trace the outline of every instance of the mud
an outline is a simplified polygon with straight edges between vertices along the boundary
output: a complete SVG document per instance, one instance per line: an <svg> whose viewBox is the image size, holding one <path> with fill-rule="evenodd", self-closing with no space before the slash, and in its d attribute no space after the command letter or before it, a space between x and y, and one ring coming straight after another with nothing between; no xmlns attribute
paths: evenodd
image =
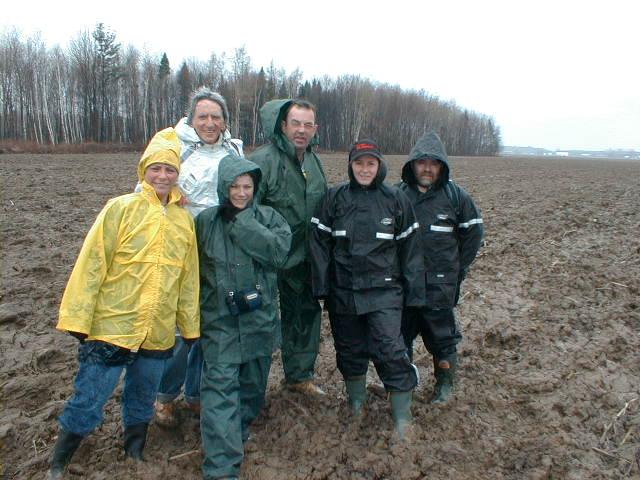
<svg viewBox="0 0 640 480"><path fill-rule="evenodd" d="M415 425L410 443L400 443L394 438L387 399L371 394L364 419L354 425L346 413L344 391L326 318L318 366L318 382L329 394L323 399L308 399L281 389L282 370L278 354L274 359L265 409L252 429L241 478L256 480L295 479L611 479L640 477L640 300L638 296L640 273L640 162L575 159L511 158L452 158L453 177L470 192L483 211L487 241L463 286L462 301L456 312L463 329L459 380L454 401L438 408L428 403L433 383L431 361L420 341L415 353L422 380L414 398ZM0 155L1 205L0 242L0 478L43 479L58 427L56 419L70 394L76 369L76 340L54 330L60 298L86 231L108 198L133 190L137 154L70 155ZM201 458L198 419L184 410L179 428L170 431L151 424L146 452L147 462L138 466L124 460L118 390L107 406L103 425L87 438L74 457L67 478L199 479ZM324 155L325 167L331 183L345 178L345 155ZM397 181L403 157L390 157L390 181ZM378 382L373 368L369 369L370 382Z"/></svg>

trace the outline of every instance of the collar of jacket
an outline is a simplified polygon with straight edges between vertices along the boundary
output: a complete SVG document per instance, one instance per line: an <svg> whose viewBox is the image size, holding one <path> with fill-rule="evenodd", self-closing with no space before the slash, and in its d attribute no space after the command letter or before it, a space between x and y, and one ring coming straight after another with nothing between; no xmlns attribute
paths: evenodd
<svg viewBox="0 0 640 480"><path fill-rule="evenodd" d="M152 204L160 206L164 206L158 197L153 187L145 181L143 180L141 184L143 194ZM178 202L182 196L180 191L175 185L170 192L166 206Z"/></svg>
<svg viewBox="0 0 640 480"><path fill-rule="evenodd" d="M290 158L299 162L296 153L295 147L293 143L282 133L274 134L273 140L276 147L284 153ZM312 149L311 143L306 147L305 153L311 153Z"/></svg>

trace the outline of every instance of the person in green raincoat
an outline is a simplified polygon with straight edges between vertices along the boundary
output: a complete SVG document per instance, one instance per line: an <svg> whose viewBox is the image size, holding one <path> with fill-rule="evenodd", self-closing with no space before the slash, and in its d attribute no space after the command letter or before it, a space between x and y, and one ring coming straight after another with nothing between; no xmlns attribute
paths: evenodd
<svg viewBox="0 0 640 480"><path fill-rule="evenodd" d="M326 192L327 183L320 159L311 149L317 142L316 108L305 100L280 99L267 102L260 110L263 129L271 142L255 151L249 158L260 166L264 176L263 184L255 199L258 203L273 207L286 219L292 230L292 247L286 262L279 273L278 282L280 302L282 345L281 350L286 384L292 389L305 394L325 394L314 382L314 370L319 348L321 316L320 302L313 298L311 287L311 271L309 258L310 221Z"/></svg>
<svg viewBox="0 0 640 480"><path fill-rule="evenodd" d="M201 340L204 362L201 384L201 432L204 452L203 475L206 479L237 478L243 457L243 445L249 437L249 427L263 405L278 323L277 294L277 270L284 265L291 245L291 231L285 219L271 207L259 205L252 200L261 187L261 169L254 163L234 155L227 155L219 164L218 193L221 205L205 209L195 220L200 259L201 315Z"/></svg>

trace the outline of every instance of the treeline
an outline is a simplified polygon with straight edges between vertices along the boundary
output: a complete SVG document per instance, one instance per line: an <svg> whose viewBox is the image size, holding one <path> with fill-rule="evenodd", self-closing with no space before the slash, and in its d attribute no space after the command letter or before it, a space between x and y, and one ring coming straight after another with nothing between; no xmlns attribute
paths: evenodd
<svg viewBox="0 0 640 480"><path fill-rule="evenodd" d="M424 91L404 90L398 86L380 83L353 75L304 79L299 68L290 73L272 63L266 68L255 69L244 47L238 48L230 55L213 53L207 61L187 59L174 72L165 53L159 58L117 42L116 33L99 23L93 31L82 31L73 38L65 51L59 46L49 48L38 35L23 39L17 30L6 31L0 38L0 139L48 144L98 142L143 144L159 129L175 124L185 113L192 90L203 84L219 92L228 100L231 117L230 129L235 137L242 138L248 147L266 142L259 121L259 107L272 98L303 97L317 105L321 147L330 150L345 150L356 139L364 135L375 138L388 153L406 153L424 132L433 129L439 133L451 155L494 155L499 152L501 141L499 128L491 117L461 108L451 101L444 101Z"/></svg>

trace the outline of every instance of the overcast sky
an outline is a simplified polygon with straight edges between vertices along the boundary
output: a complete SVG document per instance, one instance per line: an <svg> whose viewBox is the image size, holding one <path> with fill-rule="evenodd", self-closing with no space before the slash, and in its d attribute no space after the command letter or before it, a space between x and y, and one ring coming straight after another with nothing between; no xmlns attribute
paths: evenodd
<svg viewBox="0 0 640 480"><path fill-rule="evenodd" d="M117 40L160 55L165 51L174 70L185 57L207 60L212 52L220 54L245 46L255 68L273 63L288 70L301 69L305 79L325 75L355 74L408 89L419 89L494 118L501 129L504 145L533 146L554 149L577 149L640 148L640 44L638 28L640 4L635 0L580 1L568 0L505 1L493 0L351 1L347 0L273 1L230 0L225 2L150 2L134 0L86 1L3 1L0 32L15 26L26 36L39 31L48 45L60 44L64 49L80 30L91 30L101 21L117 34Z"/></svg>

